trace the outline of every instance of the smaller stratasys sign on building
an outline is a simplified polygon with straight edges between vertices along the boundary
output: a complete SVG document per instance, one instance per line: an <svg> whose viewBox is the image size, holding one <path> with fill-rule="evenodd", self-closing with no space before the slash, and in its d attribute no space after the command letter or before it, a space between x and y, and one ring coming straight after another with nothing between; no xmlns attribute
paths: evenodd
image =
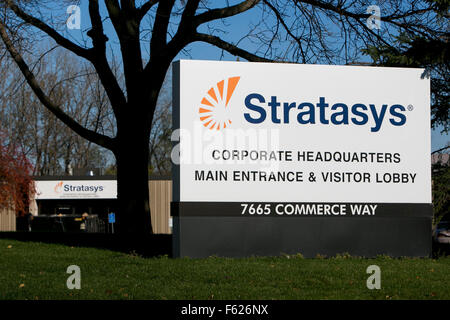
<svg viewBox="0 0 450 320"><path fill-rule="evenodd" d="M90 181L82 180L62 180L58 181L35 181L36 193L36 200L51 199L84 199L88 198L107 199L117 199L117 181L113 180L88 180Z"/></svg>

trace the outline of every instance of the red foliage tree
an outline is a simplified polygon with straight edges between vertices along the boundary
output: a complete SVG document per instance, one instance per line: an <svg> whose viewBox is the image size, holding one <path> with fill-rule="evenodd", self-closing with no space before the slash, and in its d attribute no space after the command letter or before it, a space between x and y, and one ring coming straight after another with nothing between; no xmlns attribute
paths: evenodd
<svg viewBox="0 0 450 320"><path fill-rule="evenodd" d="M0 208L9 208L15 210L16 214L20 216L28 213L30 198L34 191L34 182L30 174L32 171L32 165L20 148L10 144L0 143ZM2 136L0 135L1 141L7 141Z"/></svg>

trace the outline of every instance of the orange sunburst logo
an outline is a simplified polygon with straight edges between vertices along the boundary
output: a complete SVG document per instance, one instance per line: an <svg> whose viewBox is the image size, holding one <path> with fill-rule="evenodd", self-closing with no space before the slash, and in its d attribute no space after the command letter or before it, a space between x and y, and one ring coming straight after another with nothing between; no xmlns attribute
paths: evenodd
<svg viewBox="0 0 450 320"><path fill-rule="evenodd" d="M227 79L227 81L223 80L217 83L216 86L210 88L205 96L202 100L199 112L200 119L205 127L211 130L215 129L216 130L224 129L232 123L230 116L229 110L227 107L234 91L241 77L232 77Z"/></svg>
<svg viewBox="0 0 450 320"><path fill-rule="evenodd" d="M54 190L56 193L60 193L62 190L63 185L63 181L61 181L55 185Z"/></svg>

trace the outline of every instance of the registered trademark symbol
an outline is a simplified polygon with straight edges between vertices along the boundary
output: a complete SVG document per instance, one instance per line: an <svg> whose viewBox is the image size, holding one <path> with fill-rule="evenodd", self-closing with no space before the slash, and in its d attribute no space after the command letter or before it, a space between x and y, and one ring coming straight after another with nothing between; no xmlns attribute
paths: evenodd
<svg viewBox="0 0 450 320"><path fill-rule="evenodd" d="M412 106L411 104L407 106L407 108L410 112L411 111L414 109L413 104Z"/></svg>

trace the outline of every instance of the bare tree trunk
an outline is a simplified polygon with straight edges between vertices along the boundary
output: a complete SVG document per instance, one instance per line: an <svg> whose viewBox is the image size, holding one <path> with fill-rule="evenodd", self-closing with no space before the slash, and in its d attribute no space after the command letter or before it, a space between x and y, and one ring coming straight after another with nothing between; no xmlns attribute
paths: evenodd
<svg viewBox="0 0 450 320"><path fill-rule="evenodd" d="M116 139L116 146L119 151L115 153L117 168L118 202L119 209L117 220L118 232L122 234L132 235L143 234L151 234L152 230L149 200L148 170L149 156L149 127L144 115L143 117L131 117L127 120L118 122L118 133Z"/></svg>

